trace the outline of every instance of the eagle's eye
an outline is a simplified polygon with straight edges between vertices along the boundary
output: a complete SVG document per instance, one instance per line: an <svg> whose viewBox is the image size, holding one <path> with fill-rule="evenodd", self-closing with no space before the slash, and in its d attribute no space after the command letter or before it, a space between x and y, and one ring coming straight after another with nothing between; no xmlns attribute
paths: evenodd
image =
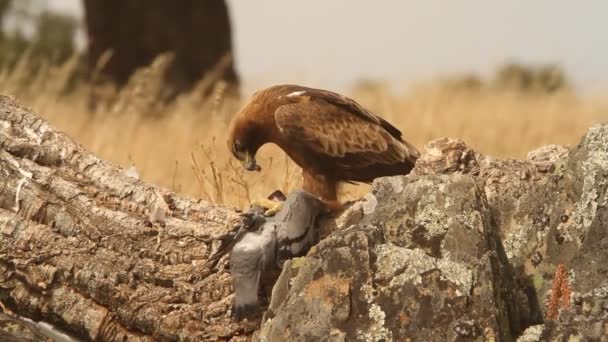
<svg viewBox="0 0 608 342"><path fill-rule="evenodd" d="M233 145L233 151L236 153L244 153L246 149L245 146L238 141L236 141Z"/></svg>

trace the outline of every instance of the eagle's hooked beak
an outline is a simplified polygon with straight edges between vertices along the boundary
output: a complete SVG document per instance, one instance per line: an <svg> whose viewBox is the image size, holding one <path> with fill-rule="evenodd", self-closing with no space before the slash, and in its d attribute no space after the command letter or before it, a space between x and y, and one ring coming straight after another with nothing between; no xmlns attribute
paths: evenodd
<svg viewBox="0 0 608 342"><path fill-rule="evenodd" d="M245 151L245 157L243 161L242 162L245 169L249 171L261 171L261 167L257 164L255 159L255 155L247 151L246 153Z"/></svg>

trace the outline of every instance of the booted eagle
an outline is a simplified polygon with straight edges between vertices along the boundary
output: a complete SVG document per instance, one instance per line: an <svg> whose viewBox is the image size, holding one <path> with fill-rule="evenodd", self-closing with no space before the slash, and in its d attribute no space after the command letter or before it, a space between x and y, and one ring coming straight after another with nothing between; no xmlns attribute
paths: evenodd
<svg viewBox="0 0 608 342"><path fill-rule="evenodd" d="M409 174L419 156L417 149L402 138L402 134L398 129L382 118L372 113L351 99L333 92L295 85L277 85L256 92L245 106L236 114L231 123L228 144L233 155L242 162L246 170L262 170L256 163L255 156L259 148L266 143L275 143L303 170L303 189L315 195L325 202L337 204L337 187L340 182L362 182L369 183L378 177Z"/></svg>

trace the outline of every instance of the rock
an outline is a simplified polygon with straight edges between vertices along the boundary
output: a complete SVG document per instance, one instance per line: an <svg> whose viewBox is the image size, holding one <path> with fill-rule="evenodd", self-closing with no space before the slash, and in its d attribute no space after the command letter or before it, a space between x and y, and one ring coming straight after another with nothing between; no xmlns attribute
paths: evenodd
<svg viewBox="0 0 608 342"><path fill-rule="evenodd" d="M461 175L437 175L422 177L402 177L386 178L375 183L372 194L376 199L376 207L355 226L331 235L314 248L307 257L292 262L290 287L281 306L275 309L274 317L263 324L260 337L269 340L318 340L338 331L349 340L397 340L406 336L429 341L453 340L463 336L481 341L491 338L503 339L520 330L520 311L511 297L514 286L505 254L497 252L498 236L485 210L484 199L472 177Z"/></svg>
<svg viewBox="0 0 608 342"><path fill-rule="evenodd" d="M552 144L544 146L532 151L527 154L527 160L531 162L544 171L548 172L554 170L552 169L559 160L567 157L569 150L565 146Z"/></svg>
<svg viewBox="0 0 608 342"><path fill-rule="evenodd" d="M274 298L256 338L263 340L286 340L301 341L329 339L333 340L374 341L385 340L466 341L524 341L572 339L608 340L608 324L608 123L592 127L578 146L570 150L554 145L532 151L526 161L496 159L476 153L460 140L442 139L429 143L411 175L378 179L373 184L372 191L335 221L335 229L304 257L289 261L275 288L280 295ZM562 290L554 291L558 266L564 268ZM558 303L556 320L546 318L549 303Z"/></svg>
<svg viewBox="0 0 608 342"><path fill-rule="evenodd" d="M476 153L460 139L443 138L432 141L425 145L423 153L417 161L414 169L412 172L413 175L420 175L436 173L454 173L477 174L479 171L479 159L482 157Z"/></svg>

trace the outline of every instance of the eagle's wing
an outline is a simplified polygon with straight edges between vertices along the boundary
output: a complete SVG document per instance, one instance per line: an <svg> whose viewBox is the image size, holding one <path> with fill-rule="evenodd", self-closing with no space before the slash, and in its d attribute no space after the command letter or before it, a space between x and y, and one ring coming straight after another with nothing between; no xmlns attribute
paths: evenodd
<svg viewBox="0 0 608 342"><path fill-rule="evenodd" d="M395 127L387 121L371 112L353 100L347 97L337 93L321 89L307 88L302 88L307 90L301 94L304 96L308 96L312 101L322 101L343 109L352 114L360 117L383 127L395 138L400 141L402 141L402 133Z"/></svg>
<svg viewBox="0 0 608 342"><path fill-rule="evenodd" d="M281 133L285 135L291 140L301 144L317 153L338 159L344 158L343 162L349 164L344 166L364 166L374 164L390 164L416 160L419 154L415 147L402 140L400 131L381 118L368 111L355 102L341 95L326 91L308 89L304 91L299 91L296 96L290 96L293 102L280 106L275 112L275 121Z"/></svg>

